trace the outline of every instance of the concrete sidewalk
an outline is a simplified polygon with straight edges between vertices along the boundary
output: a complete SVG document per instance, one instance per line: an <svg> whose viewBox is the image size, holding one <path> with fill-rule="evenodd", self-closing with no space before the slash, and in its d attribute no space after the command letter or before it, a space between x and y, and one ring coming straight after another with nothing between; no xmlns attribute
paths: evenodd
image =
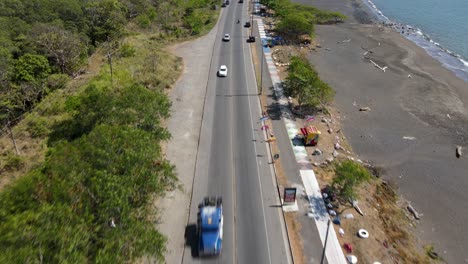
<svg viewBox="0 0 468 264"><path fill-rule="evenodd" d="M347 263L339 242L335 230L331 224L327 235L327 227L330 219L323 201L319 186L310 162L307 158L307 153L304 146L292 146L292 139L300 132L293 119L293 115L290 110L287 98L284 95L280 78L272 57L271 50L262 44L262 50L268 71L272 84L277 106L280 112L282 127L280 130L286 129L289 144L281 144L278 131L274 131L278 139L278 146L282 153L291 153L296 166L289 166L285 168L285 172L288 177L299 174L306 194L308 199L308 215L314 219L322 245L327 241L325 254L327 262L335 264ZM256 20L261 41L263 44L267 39L262 19L257 18ZM308 245L304 243L304 250L308 249ZM317 258L315 257L311 262L316 262Z"/></svg>

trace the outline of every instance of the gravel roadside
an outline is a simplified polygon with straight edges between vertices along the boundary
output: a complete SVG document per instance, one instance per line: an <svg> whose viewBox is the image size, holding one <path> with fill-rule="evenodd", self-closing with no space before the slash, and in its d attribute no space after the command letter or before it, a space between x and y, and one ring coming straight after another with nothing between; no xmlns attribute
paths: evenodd
<svg viewBox="0 0 468 264"><path fill-rule="evenodd" d="M207 84L213 47L216 38L217 26L215 26L208 34L195 40L178 44L168 49L183 59L184 69L181 77L177 82L169 95L172 102L172 108L171 117L166 124L172 136L166 147L166 157L175 167L182 190L175 190L154 203L159 211L159 220L157 227L167 238L165 259L167 263L181 263L185 246L184 235L188 217L196 159L200 135L200 131Z"/></svg>

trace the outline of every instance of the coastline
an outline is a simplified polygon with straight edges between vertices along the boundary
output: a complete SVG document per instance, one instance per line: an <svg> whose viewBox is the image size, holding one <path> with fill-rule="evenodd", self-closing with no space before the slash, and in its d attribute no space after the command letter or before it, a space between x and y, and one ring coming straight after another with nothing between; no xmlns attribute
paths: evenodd
<svg viewBox="0 0 468 264"><path fill-rule="evenodd" d="M377 21L382 23L382 25L389 26L406 38L410 40L423 49L432 57L439 61L444 67L452 71L460 78L464 80L468 85L468 62L460 55L449 50L433 40L419 28L393 21L384 14L378 8L371 0L361 0L368 8L370 12L374 15Z"/></svg>
<svg viewBox="0 0 468 264"><path fill-rule="evenodd" d="M312 5L318 8L342 12L350 17L347 22L337 25L321 25L316 27L317 40L321 47L311 53L309 58L323 80L329 83L336 91L335 103L340 112L343 130L354 150L361 158L385 169L384 178L396 183L402 196L412 202L416 210L424 214L416 230L417 236L422 240L421 244L431 244L448 263L463 263L468 256L464 249L468 244L468 238L461 234L468 233L468 229L464 223L468 213L468 208L463 204L468 197L466 190L468 186L468 159L466 155L457 160L455 156L455 146L468 147L468 95L467 84L424 50L392 28L376 23L372 23L372 16L365 4L356 0L349 1L311 0L294 0L302 4ZM381 66L388 66L385 72L374 66L370 60ZM372 109L368 112L359 112L359 107L367 106ZM372 51L364 55L367 49Z"/></svg>

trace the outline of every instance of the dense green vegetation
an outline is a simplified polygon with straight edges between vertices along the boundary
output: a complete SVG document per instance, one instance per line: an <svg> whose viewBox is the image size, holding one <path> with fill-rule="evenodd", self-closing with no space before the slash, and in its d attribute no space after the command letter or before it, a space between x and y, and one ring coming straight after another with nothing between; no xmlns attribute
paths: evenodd
<svg viewBox="0 0 468 264"><path fill-rule="evenodd" d="M140 256L144 253L162 257L164 239L155 229L148 216L147 201L151 195L157 195L174 186L175 178L171 165L162 158L159 142L169 137L168 132L160 127L158 117L168 117L170 103L164 95L152 92L139 85L132 85L111 91L107 88L91 84L84 93L67 101L69 111L73 113L73 119L58 125L65 128L60 130L60 138L67 138L71 141L62 140L52 143L45 163L0 193L0 244L2 248L0 255L0 262L5 263L44 262L49 263L82 263L88 260L93 262L116 263ZM115 229L109 225L114 218Z"/></svg>
<svg viewBox="0 0 468 264"><path fill-rule="evenodd" d="M0 124L13 120L18 126L17 135L32 140L30 145L36 144L47 151L44 163L37 163L34 168L2 190L0 196L0 263L115 263L130 262L146 256L163 261L165 239L155 228L156 215L151 200L178 185L173 168L161 153L160 143L171 137L161 124L170 114L170 101L163 91L172 85L180 72L180 60L161 50L168 40L186 37L206 32L216 20L216 11L211 11L214 1L103 0L99 1L65 0L5 0L0 2ZM85 67L89 55L96 51L112 57L112 75L107 64L90 83L80 87L75 86L79 81L68 82ZM26 157L15 155L10 152L0 156L2 177L27 163L35 163ZM110 61L98 54L101 63Z"/></svg>
<svg viewBox="0 0 468 264"><path fill-rule="evenodd" d="M299 105L311 106L315 108L319 108L324 109L329 102L333 99L334 91L330 86L319 78L318 74L305 58L294 56L290 60L290 64L288 67L288 75L284 83L284 86L286 95L297 98Z"/></svg>
<svg viewBox="0 0 468 264"><path fill-rule="evenodd" d="M311 6L308 6L296 3L291 3L290 0L261 0L261 3L267 6L273 10L276 17L279 18L279 22L276 27L276 31L281 35L297 38L298 36L305 35L313 36L314 30L314 24L328 24L341 22L346 18L343 14L336 12L321 10Z"/></svg>
<svg viewBox="0 0 468 264"><path fill-rule="evenodd" d="M1 0L0 5L0 124L4 125L10 120L17 120L17 117L30 110L49 93L53 90L63 88L62 84L56 87L56 79L67 80L67 76L76 76L86 65L86 57L103 43L117 40L128 33L124 28L130 20L140 27L160 31L162 38L171 37L184 37L201 33L204 28L215 22L212 12L206 12L218 1L214 0L190 1L114 0L91 1L73 0Z"/></svg>

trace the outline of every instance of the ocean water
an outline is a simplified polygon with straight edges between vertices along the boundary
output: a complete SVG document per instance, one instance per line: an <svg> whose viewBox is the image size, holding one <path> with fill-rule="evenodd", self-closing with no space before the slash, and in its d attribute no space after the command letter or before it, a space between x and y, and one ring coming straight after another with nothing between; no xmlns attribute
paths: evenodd
<svg viewBox="0 0 468 264"><path fill-rule="evenodd" d="M363 0L376 14L378 18L388 23L395 23L394 28L406 37L425 49L429 54L439 60L445 67L450 69L458 76L468 82L468 0Z"/></svg>

